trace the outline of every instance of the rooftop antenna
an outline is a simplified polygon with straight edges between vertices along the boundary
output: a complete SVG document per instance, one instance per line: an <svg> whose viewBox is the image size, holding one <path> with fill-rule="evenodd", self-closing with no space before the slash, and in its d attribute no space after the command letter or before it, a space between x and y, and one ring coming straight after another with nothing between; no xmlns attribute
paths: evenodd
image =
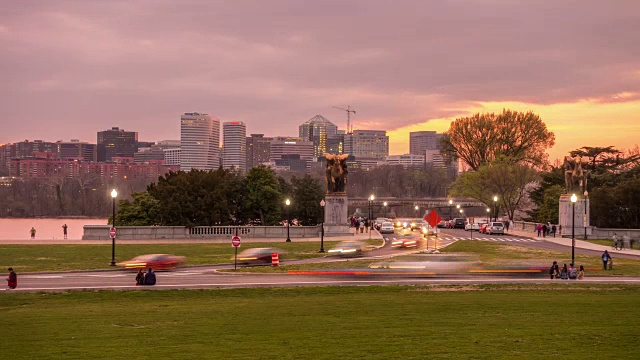
<svg viewBox="0 0 640 360"><path fill-rule="evenodd" d="M351 125L350 118L351 113L356 114L356 111L352 109L351 108L348 104L346 108L337 106L334 106L332 107L347 112L347 133L352 133L352 129Z"/></svg>

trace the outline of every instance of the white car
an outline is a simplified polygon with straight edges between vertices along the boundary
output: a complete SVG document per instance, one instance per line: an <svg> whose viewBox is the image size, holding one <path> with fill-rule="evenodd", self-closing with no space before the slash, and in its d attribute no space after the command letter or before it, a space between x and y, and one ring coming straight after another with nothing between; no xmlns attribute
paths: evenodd
<svg viewBox="0 0 640 360"><path fill-rule="evenodd" d="M480 227L480 224L476 223L466 223L465 226L465 230L468 231L479 231Z"/></svg>
<svg viewBox="0 0 640 360"><path fill-rule="evenodd" d="M393 223L389 222L383 222L380 228L380 233L382 234L389 233L393 234L395 230Z"/></svg>
<svg viewBox="0 0 640 360"><path fill-rule="evenodd" d="M486 230L488 234L504 234L504 227L502 223L500 222L492 222L488 225Z"/></svg>

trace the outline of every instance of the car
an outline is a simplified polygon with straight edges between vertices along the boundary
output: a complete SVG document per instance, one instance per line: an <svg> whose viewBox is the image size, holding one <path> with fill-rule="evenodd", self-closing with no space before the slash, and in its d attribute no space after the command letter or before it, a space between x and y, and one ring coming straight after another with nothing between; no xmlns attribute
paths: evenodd
<svg viewBox="0 0 640 360"><path fill-rule="evenodd" d="M375 220L374 227L378 230L380 230L383 223L385 222L389 222L389 220L385 218L378 218Z"/></svg>
<svg viewBox="0 0 640 360"><path fill-rule="evenodd" d="M343 241L339 243L336 247L327 251L332 255L337 255L346 257L353 256L362 256L364 251L363 245L359 241Z"/></svg>
<svg viewBox="0 0 640 360"><path fill-rule="evenodd" d="M478 223L466 223L465 226L465 230L468 231L478 231L480 227Z"/></svg>
<svg viewBox="0 0 640 360"><path fill-rule="evenodd" d="M465 228L465 224L466 222L464 218L457 218L453 219L453 224L452 228L456 229L463 229Z"/></svg>
<svg viewBox="0 0 640 360"><path fill-rule="evenodd" d="M241 252L241 253L237 255L237 262L241 264L270 264L272 261L272 253L278 253L280 258L283 253L279 250L274 248L251 248ZM234 258L231 259L234 260Z"/></svg>
<svg viewBox="0 0 640 360"><path fill-rule="evenodd" d="M392 240L391 245L392 247L403 248L414 248L418 247L419 243L418 239L417 239L413 237L401 237L403 238L394 239Z"/></svg>
<svg viewBox="0 0 640 360"><path fill-rule="evenodd" d="M151 268L154 270L169 270L177 267L184 263L185 258L181 256L177 256L168 254L148 254L144 255L141 255L129 260L118 263L117 265L125 268L134 270Z"/></svg>
<svg viewBox="0 0 640 360"><path fill-rule="evenodd" d="M448 222L444 220L440 221L437 225L437 227L442 228L447 228L448 226Z"/></svg>
<svg viewBox="0 0 640 360"><path fill-rule="evenodd" d="M437 233L437 228L434 228L430 226L431 225L425 223L421 228L421 232L423 235L424 236L436 235Z"/></svg>
<svg viewBox="0 0 640 360"><path fill-rule="evenodd" d="M380 228L380 233L382 234L389 233L393 234L395 232L395 228L392 222L383 222Z"/></svg>
<svg viewBox="0 0 640 360"><path fill-rule="evenodd" d="M504 227L503 223L499 222L491 222L487 229L488 234L504 234Z"/></svg>
<svg viewBox="0 0 640 360"><path fill-rule="evenodd" d="M411 220L410 226L412 231L415 230L421 230L423 226L427 225L426 224L426 221L422 219L417 219L412 221Z"/></svg>
<svg viewBox="0 0 640 360"><path fill-rule="evenodd" d="M485 234L487 233L487 228L489 224L485 223L483 223L480 227L479 232Z"/></svg>

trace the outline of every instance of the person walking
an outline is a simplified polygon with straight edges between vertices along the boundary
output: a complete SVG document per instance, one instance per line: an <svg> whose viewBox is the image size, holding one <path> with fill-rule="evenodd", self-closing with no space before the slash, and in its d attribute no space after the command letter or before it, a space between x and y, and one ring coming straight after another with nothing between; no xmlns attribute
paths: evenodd
<svg viewBox="0 0 640 360"><path fill-rule="evenodd" d="M369 231L370 223L368 218L365 218L365 232L368 233Z"/></svg>
<svg viewBox="0 0 640 360"><path fill-rule="evenodd" d="M144 275L143 269L139 269L139 271L136 276L135 281L136 279L136 285L144 285L145 277L145 273Z"/></svg>
<svg viewBox="0 0 640 360"><path fill-rule="evenodd" d="M578 273L577 279L579 280L583 280L584 278L584 266L582 265L581 264L580 269Z"/></svg>
<svg viewBox="0 0 640 360"><path fill-rule="evenodd" d="M603 262L603 269L606 270L607 270L607 264L609 263L610 259L612 263L612 259L607 250L605 250L601 257L601 258Z"/></svg>
<svg viewBox="0 0 640 360"><path fill-rule="evenodd" d="M554 238L555 238L556 232L557 229L555 223L553 226L552 224L551 231L551 232Z"/></svg>
<svg viewBox="0 0 640 360"><path fill-rule="evenodd" d="M556 278L556 269L558 265L557 266L557 261L553 261L553 263L549 270L550 279L552 279Z"/></svg>
<svg viewBox="0 0 640 360"><path fill-rule="evenodd" d="M536 228L537 232L537 236L540 237L541 235L542 228L541 224L537 224Z"/></svg>
<svg viewBox="0 0 640 360"><path fill-rule="evenodd" d="M545 238L547 234L548 229L546 224L545 223L542 227L542 234L543 238Z"/></svg>
<svg viewBox="0 0 640 360"><path fill-rule="evenodd" d="M550 235L551 231L551 224L549 221L547 224L547 235Z"/></svg>
<svg viewBox="0 0 640 360"><path fill-rule="evenodd" d="M364 233L364 230L365 224L364 220L361 219L359 222L360 233Z"/></svg>
<svg viewBox="0 0 640 360"><path fill-rule="evenodd" d="M64 239L67 239L68 229L68 227L66 223L62 226Z"/></svg>
<svg viewBox="0 0 640 360"><path fill-rule="evenodd" d="M152 269L153 268L148 268L148 272L144 275L144 284L147 285L155 285L156 283L156 276Z"/></svg>
<svg viewBox="0 0 640 360"><path fill-rule="evenodd" d="M33 226L30 231L31 239L35 239L36 234L36 230Z"/></svg>
<svg viewBox="0 0 640 360"><path fill-rule="evenodd" d="M509 220L505 221L505 222L504 226L507 232L508 232L510 227L510 222L512 221Z"/></svg>
<svg viewBox="0 0 640 360"><path fill-rule="evenodd" d="M9 274L6 280L8 284L7 284L10 289L15 289L17 286L17 275L11 266L8 268Z"/></svg>

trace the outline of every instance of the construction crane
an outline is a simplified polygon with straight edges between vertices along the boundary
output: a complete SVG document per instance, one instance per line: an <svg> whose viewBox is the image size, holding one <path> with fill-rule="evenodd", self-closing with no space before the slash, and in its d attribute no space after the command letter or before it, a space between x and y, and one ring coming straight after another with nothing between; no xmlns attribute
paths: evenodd
<svg viewBox="0 0 640 360"><path fill-rule="evenodd" d="M332 107L347 112L347 133L352 133L350 118L351 113L356 114L356 111L352 109L351 108L348 104L346 108L337 106L334 106Z"/></svg>

